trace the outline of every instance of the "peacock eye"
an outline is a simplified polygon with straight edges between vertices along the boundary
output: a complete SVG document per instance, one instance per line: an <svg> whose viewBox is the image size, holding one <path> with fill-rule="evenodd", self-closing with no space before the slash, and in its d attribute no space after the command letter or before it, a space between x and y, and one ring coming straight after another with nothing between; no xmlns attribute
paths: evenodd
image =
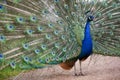
<svg viewBox="0 0 120 80"><path fill-rule="evenodd" d="M91 22L94 18L93 16L89 16L88 18Z"/></svg>

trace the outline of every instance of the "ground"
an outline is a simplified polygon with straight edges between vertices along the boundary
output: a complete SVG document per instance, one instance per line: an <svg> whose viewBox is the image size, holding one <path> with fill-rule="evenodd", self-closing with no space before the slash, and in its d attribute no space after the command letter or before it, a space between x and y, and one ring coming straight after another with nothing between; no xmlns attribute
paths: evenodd
<svg viewBox="0 0 120 80"><path fill-rule="evenodd" d="M82 62L82 68L84 75L85 76L74 76L74 68L68 71L64 70L59 67L59 65L55 66L51 68L47 68L41 69L36 70L25 73L22 73L15 77L10 79L11 80L120 80L120 57L115 57L105 56L99 55L95 55L90 58L90 56L86 61ZM77 61L76 66L77 66L77 70L79 73L79 64Z"/></svg>

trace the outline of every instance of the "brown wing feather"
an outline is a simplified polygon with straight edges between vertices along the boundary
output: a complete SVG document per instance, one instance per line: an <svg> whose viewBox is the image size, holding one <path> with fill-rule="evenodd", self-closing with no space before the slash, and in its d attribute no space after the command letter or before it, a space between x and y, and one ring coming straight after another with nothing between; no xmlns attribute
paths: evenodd
<svg viewBox="0 0 120 80"><path fill-rule="evenodd" d="M75 64L75 62L78 60L76 59L74 60L69 60L64 62L60 64L61 67L66 70L70 70Z"/></svg>
<svg viewBox="0 0 120 80"><path fill-rule="evenodd" d="M68 60L60 64L60 67L66 70L70 70L75 64L75 63L78 59L78 57L75 57L75 58ZM88 57L89 56L83 58L79 61L83 61L87 59Z"/></svg>

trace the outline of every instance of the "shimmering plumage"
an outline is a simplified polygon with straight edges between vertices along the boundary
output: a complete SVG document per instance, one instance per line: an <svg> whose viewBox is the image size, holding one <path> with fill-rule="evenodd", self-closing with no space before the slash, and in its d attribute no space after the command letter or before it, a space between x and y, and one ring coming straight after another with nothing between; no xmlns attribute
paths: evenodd
<svg viewBox="0 0 120 80"><path fill-rule="evenodd" d="M92 52L93 48L93 44L91 35L90 30L90 23L91 19L90 21L89 18L93 18L93 16L89 16L91 17L88 17L85 28L84 37L83 41L82 42L81 51L79 55L79 60L85 59L91 55L93 51Z"/></svg>
<svg viewBox="0 0 120 80"><path fill-rule="evenodd" d="M49 67L53 65L57 65L58 64L65 69L70 69L74 66L75 62L79 59L80 60L86 59L90 54L95 53L101 54L108 55L120 56L120 22L120 11L119 13L120 7L120 1L118 0L103 0L105 1L98 0L68 0L0 0L0 55L0 76L5 77L11 74L12 75L16 75L14 74L19 73L23 70L27 70ZM94 17L94 21L90 23L88 20L86 24L86 19L88 19L89 15L93 15ZM9 73L5 72L7 71L11 73ZM91 27L88 26L90 25Z"/></svg>

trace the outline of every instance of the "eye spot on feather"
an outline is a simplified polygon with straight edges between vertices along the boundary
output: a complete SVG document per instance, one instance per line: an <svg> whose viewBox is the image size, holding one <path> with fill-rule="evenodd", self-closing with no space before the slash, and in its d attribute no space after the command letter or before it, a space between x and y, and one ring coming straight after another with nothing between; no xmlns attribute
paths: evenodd
<svg viewBox="0 0 120 80"><path fill-rule="evenodd" d="M49 60L51 59L47 58L46 61L46 63L49 63Z"/></svg>
<svg viewBox="0 0 120 80"><path fill-rule="evenodd" d="M0 35L0 42L5 42L6 39L4 35Z"/></svg>
<svg viewBox="0 0 120 80"><path fill-rule="evenodd" d="M29 61L29 58L26 56L24 56L23 59L26 63L27 62Z"/></svg>
<svg viewBox="0 0 120 80"><path fill-rule="evenodd" d="M68 20L69 20L69 17L67 16L64 17Z"/></svg>
<svg viewBox="0 0 120 80"><path fill-rule="evenodd" d="M3 54L0 53L0 59L1 61L4 57Z"/></svg>
<svg viewBox="0 0 120 80"><path fill-rule="evenodd" d="M26 30L26 31L28 35L32 35L34 31L32 30Z"/></svg>
<svg viewBox="0 0 120 80"><path fill-rule="evenodd" d="M37 28L39 32L42 32L43 31L43 27L42 26L38 26Z"/></svg>
<svg viewBox="0 0 120 80"><path fill-rule="evenodd" d="M22 17L16 17L17 22L19 23L23 23L24 22L24 18Z"/></svg>
<svg viewBox="0 0 120 80"><path fill-rule="evenodd" d="M35 20L37 18L34 17L31 19Z"/></svg>
<svg viewBox="0 0 120 80"><path fill-rule="evenodd" d="M46 9L42 10L43 15L46 15L50 12Z"/></svg>
<svg viewBox="0 0 120 80"><path fill-rule="evenodd" d="M27 49L25 50L29 49L29 44L25 43L27 44L22 44L24 49Z"/></svg>
<svg viewBox="0 0 120 80"><path fill-rule="evenodd" d="M24 19L21 18L18 20L22 21Z"/></svg>
<svg viewBox="0 0 120 80"><path fill-rule="evenodd" d="M48 27L53 28L54 25L51 23L50 24L49 22Z"/></svg>
<svg viewBox="0 0 120 80"><path fill-rule="evenodd" d="M11 24L7 24L6 27L7 30L11 32L14 31L15 27Z"/></svg>
<svg viewBox="0 0 120 80"><path fill-rule="evenodd" d="M0 12L4 12L4 6L2 5L0 5Z"/></svg>
<svg viewBox="0 0 120 80"><path fill-rule="evenodd" d="M52 37L50 34L46 34L45 36L47 40L51 40L51 36Z"/></svg>
<svg viewBox="0 0 120 80"><path fill-rule="evenodd" d="M24 61L28 63L30 61L30 57L29 59L26 55L24 58Z"/></svg>
<svg viewBox="0 0 120 80"><path fill-rule="evenodd" d="M65 35L62 35L61 38L63 40L65 40Z"/></svg>
<svg viewBox="0 0 120 80"><path fill-rule="evenodd" d="M52 24L49 25L52 26Z"/></svg>
<svg viewBox="0 0 120 80"><path fill-rule="evenodd" d="M115 2L113 2L112 5L113 8L117 8L118 6L119 5Z"/></svg>
<svg viewBox="0 0 120 80"><path fill-rule="evenodd" d="M54 51L49 52L53 55L51 56L55 56L55 51Z"/></svg>
<svg viewBox="0 0 120 80"><path fill-rule="evenodd" d="M69 59L69 55L66 55L66 59Z"/></svg>
<svg viewBox="0 0 120 80"><path fill-rule="evenodd" d="M70 7L66 4L64 4L64 8L67 9Z"/></svg>
<svg viewBox="0 0 120 80"><path fill-rule="evenodd" d="M10 25L9 28L13 28L14 27Z"/></svg>
<svg viewBox="0 0 120 80"><path fill-rule="evenodd" d="M56 11L55 12L56 15L60 15L60 12Z"/></svg>
<svg viewBox="0 0 120 80"><path fill-rule="evenodd" d="M62 21L60 21L60 24L62 24Z"/></svg>
<svg viewBox="0 0 120 80"><path fill-rule="evenodd" d="M56 57L55 60L58 61L59 59L59 57Z"/></svg>
<svg viewBox="0 0 120 80"><path fill-rule="evenodd" d="M66 48L67 47L63 48L63 52L66 52Z"/></svg>
<svg viewBox="0 0 120 80"><path fill-rule="evenodd" d="M25 45L25 47L28 47L28 45Z"/></svg>
<svg viewBox="0 0 120 80"><path fill-rule="evenodd" d="M4 8L2 7L4 6L0 5L0 10Z"/></svg>
<svg viewBox="0 0 120 80"><path fill-rule="evenodd" d="M76 16L75 12L71 12L71 14L74 18Z"/></svg>
<svg viewBox="0 0 120 80"><path fill-rule="evenodd" d="M10 65L14 70L16 67L16 65L14 61L12 61L11 63L10 61Z"/></svg>
<svg viewBox="0 0 120 80"><path fill-rule="evenodd" d="M12 63L13 66L15 66L15 63Z"/></svg>
<svg viewBox="0 0 120 80"><path fill-rule="evenodd" d="M42 27L40 27L40 30L42 30Z"/></svg>
<svg viewBox="0 0 120 80"><path fill-rule="evenodd" d="M37 17L35 16L30 16L30 20L33 22L36 22L37 21Z"/></svg>
<svg viewBox="0 0 120 80"><path fill-rule="evenodd" d="M39 49L35 49L34 53L35 52L37 54L41 53L40 52L40 50Z"/></svg>
<svg viewBox="0 0 120 80"><path fill-rule="evenodd" d="M5 38L2 36L0 36L0 39L3 40Z"/></svg>
<svg viewBox="0 0 120 80"><path fill-rule="evenodd" d="M42 50L46 50L46 48L47 48L45 44L42 44L41 46Z"/></svg>
<svg viewBox="0 0 120 80"><path fill-rule="evenodd" d="M57 21L59 25L62 25L64 23L61 21Z"/></svg>
<svg viewBox="0 0 120 80"><path fill-rule="evenodd" d="M55 29L54 34L57 36L58 35L58 31L56 30Z"/></svg>
<svg viewBox="0 0 120 80"><path fill-rule="evenodd" d="M20 21L24 21L23 20L22 16L21 18L19 18Z"/></svg>

